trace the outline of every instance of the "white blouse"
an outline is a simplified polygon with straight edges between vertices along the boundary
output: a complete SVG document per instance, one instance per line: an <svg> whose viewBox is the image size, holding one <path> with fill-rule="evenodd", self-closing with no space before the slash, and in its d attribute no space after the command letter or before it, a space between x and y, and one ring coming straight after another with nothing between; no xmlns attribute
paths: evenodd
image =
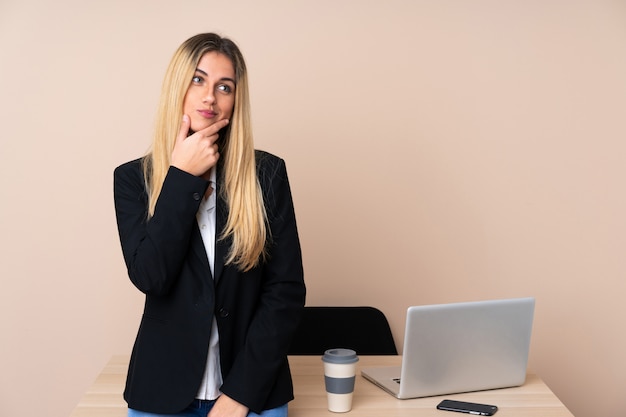
<svg viewBox="0 0 626 417"><path fill-rule="evenodd" d="M214 400L218 398L221 393L218 388L223 384L220 364L219 335L216 320L214 316L212 323L209 345L207 363L201 386L195 398L205 400ZM203 198L196 216L198 224L208 258L212 275L214 271L215 246L216 226L216 216L215 212L216 202L216 172L215 167L211 169L210 178L210 185L214 191L207 197Z"/></svg>

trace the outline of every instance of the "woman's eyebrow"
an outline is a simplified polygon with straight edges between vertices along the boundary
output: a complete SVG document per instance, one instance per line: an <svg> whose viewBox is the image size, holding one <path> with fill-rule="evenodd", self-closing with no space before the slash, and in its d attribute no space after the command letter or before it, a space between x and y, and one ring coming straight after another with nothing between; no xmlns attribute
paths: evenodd
<svg viewBox="0 0 626 417"><path fill-rule="evenodd" d="M236 85L236 84L235 80L229 77L223 77L219 80L225 81L229 81ZM196 72L199 72L205 76L209 77L208 76L208 73L198 68L196 68Z"/></svg>

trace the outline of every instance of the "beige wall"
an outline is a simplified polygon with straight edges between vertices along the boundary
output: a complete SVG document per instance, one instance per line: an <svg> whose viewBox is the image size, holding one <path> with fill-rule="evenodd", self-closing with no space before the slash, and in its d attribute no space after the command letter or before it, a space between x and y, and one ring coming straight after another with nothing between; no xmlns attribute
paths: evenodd
<svg viewBox="0 0 626 417"><path fill-rule="evenodd" d="M409 305L535 295L537 306L529 367L542 377L577 417L624 415L626 382L625 289L626 198L624 192L626 137L626 7L624 1L596 0L579 1L323 0L314 2L268 1L49 1L0 0L0 124L1 128L0 203L0 413L2 417L66 416L112 353L129 353L141 310L142 298L126 279L116 234L112 202L112 168L141 154L148 145L157 95L164 69L175 47L193 33L214 30L235 38L246 55L250 72L257 146L287 159L302 240L310 305L375 305L388 314L398 346L402 346L404 313Z"/></svg>

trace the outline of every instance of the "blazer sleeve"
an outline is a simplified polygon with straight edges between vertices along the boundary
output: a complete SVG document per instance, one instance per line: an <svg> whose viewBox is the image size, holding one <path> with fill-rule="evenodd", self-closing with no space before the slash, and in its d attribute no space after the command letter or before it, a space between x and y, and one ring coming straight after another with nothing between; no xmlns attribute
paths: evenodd
<svg viewBox="0 0 626 417"><path fill-rule="evenodd" d="M282 404L268 404L272 390L283 390L292 389L287 359L288 349L299 322L305 300L306 289L304 284L302 258L291 192L285 165L283 160L268 154L262 154L267 156L271 163L260 161L259 181L263 190L265 204L271 233L268 259L262 266L260 296L245 338L243 348L236 357L221 389L223 393L248 406L252 411L259 413L265 407L274 407Z"/></svg>
<svg viewBox="0 0 626 417"><path fill-rule="evenodd" d="M195 216L208 185L207 181L187 173L174 167L169 168L152 218L147 220L147 207L148 201L140 159L120 166L114 170L114 202L119 235L123 254L131 281L142 292L153 295L163 295L170 290L178 277L188 250L191 234L196 221Z"/></svg>

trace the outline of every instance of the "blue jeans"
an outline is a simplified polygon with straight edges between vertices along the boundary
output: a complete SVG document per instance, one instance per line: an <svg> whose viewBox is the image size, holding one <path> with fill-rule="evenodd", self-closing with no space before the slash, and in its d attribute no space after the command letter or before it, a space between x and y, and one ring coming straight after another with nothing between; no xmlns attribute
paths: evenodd
<svg viewBox="0 0 626 417"><path fill-rule="evenodd" d="M192 404L180 413L170 414L162 414L148 413L128 408L128 417L206 417L216 401L199 400L195 400ZM288 407L287 404L276 408L263 411L260 415L253 412L248 412L248 417L287 417L288 413Z"/></svg>

